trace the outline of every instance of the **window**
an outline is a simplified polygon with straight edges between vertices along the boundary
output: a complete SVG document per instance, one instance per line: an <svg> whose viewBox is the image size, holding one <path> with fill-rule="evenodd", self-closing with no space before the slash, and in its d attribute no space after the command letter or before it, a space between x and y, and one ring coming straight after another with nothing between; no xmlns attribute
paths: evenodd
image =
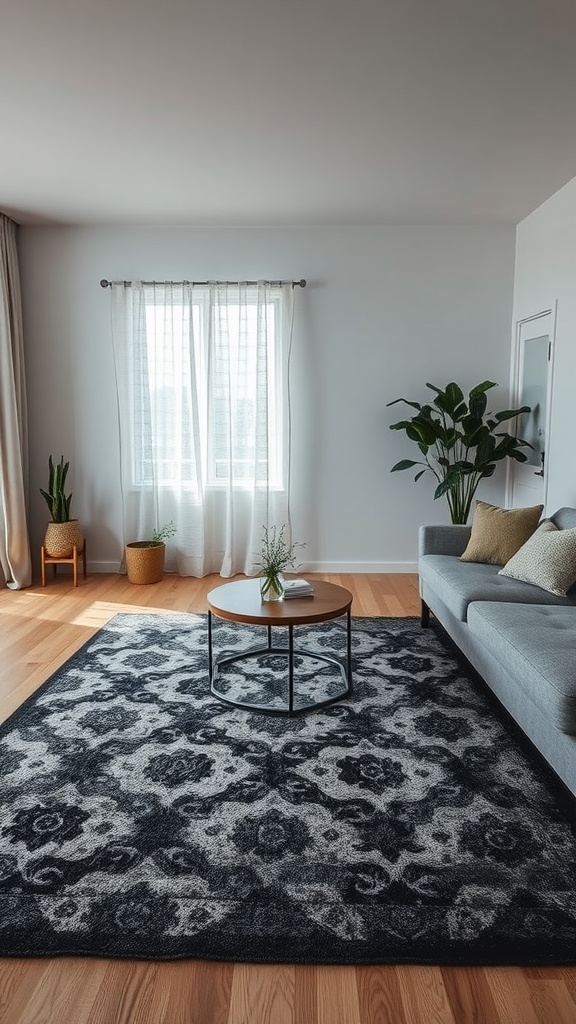
<svg viewBox="0 0 576 1024"><path fill-rule="evenodd" d="M282 289L268 287L264 296L259 287L217 287L215 295L210 286L175 290L166 286L144 286L142 328L134 335L132 407L132 481L135 486L151 485L195 489L202 484L215 488L231 483L238 487L266 486L281 489L284 485L282 459L284 438L282 388Z"/></svg>

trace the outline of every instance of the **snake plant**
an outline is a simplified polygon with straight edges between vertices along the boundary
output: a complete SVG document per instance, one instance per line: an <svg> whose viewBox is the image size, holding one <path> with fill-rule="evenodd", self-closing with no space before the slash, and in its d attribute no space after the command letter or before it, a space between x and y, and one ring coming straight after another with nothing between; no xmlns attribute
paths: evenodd
<svg viewBox="0 0 576 1024"><path fill-rule="evenodd" d="M48 490L39 489L46 501L50 512L52 522L61 523L70 521L70 509L72 493L66 496L65 491L65 483L69 467L69 462L64 463L64 457L61 456L60 462L55 465L50 454L49 459L49 475Z"/></svg>

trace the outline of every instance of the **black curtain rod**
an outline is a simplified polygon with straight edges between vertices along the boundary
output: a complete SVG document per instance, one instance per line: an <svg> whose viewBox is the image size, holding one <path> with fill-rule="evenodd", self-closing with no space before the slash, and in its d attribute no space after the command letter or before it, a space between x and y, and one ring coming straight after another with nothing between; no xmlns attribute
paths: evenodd
<svg viewBox="0 0 576 1024"><path fill-rule="evenodd" d="M259 285L260 281L217 281L213 282L209 281L160 281L142 281L141 284L148 285L165 284L163 285L174 284L207 285L214 283L228 285L237 285L241 284L251 286ZM306 287L306 280L302 279L298 281L270 281L262 282L272 285L277 285L290 284L294 287ZM132 281L110 281L103 278L100 282L101 288L106 288L112 285L123 285L130 288Z"/></svg>

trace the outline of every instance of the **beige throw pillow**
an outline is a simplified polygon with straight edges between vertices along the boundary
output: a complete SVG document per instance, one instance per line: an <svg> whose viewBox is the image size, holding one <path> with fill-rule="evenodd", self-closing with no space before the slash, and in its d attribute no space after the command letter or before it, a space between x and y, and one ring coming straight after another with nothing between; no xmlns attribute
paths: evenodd
<svg viewBox="0 0 576 1024"><path fill-rule="evenodd" d="M460 560L501 565L505 565L536 530L543 509L543 505L517 509L505 509L477 500L472 526L470 540Z"/></svg>
<svg viewBox="0 0 576 1024"><path fill-rule="evenodd" d="M559 530L551 523L545 522L498 573L531 584L560 597L565 596L567 592L576 582L576 529Z"/></svg>

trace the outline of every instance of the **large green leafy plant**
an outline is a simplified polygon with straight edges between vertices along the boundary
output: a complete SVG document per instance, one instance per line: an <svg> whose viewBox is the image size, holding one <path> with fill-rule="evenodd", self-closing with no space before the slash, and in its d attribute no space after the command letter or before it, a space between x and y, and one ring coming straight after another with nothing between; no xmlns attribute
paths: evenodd
<svg viewBox="0 0 576 1024"><path fill-rule="evenodd" d="M462 390L455 382L447 384L443 390L430 383L425 384L434 394L431 404L422 404L401 398L387 404L403 403L418 411L415 415L391 425L390 429L404 431L409 439L417 445L422 457L418 460L404 459L393 466L391 472L400 471L422 466L415 476L415 482L429 470L437 480L434 499L446 495L452 522L463 524L467 522L473 498L481 479L492 476L498 462L510 457L520 463L528 460L522 449L532 447L528 442L500 428L504 422L530 411L529 406L492 413L487 411L487 391L497 386L495 382L485 381L470 389L467 401Z"/></svg>

